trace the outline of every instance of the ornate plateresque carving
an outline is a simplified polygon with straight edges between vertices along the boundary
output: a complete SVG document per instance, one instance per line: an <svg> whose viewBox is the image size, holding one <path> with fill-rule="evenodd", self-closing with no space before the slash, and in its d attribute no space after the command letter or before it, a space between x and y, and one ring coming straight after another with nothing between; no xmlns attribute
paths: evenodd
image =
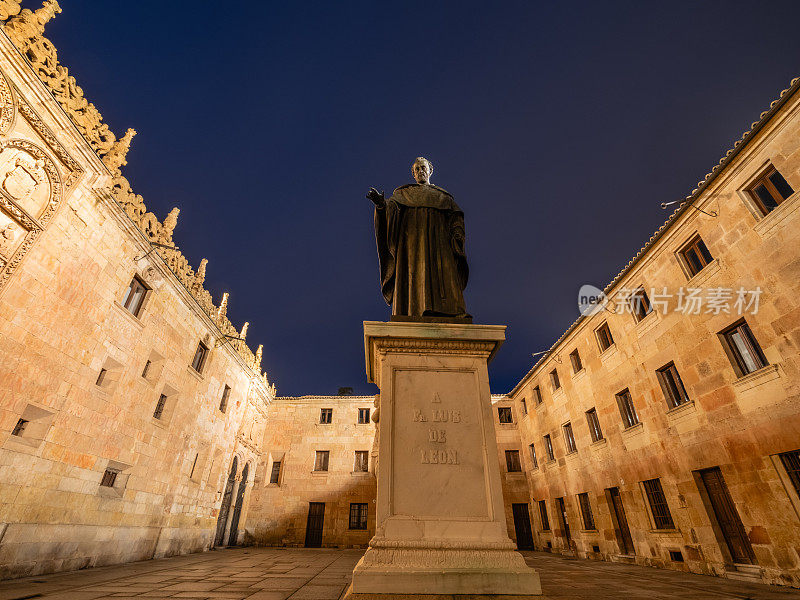
<svg viewBox="0 0 800 600"><path fill-rule="evenodd" d="M173 273L225 336L232 340L231 344L274 395L276 386L269 384L266 373L261 372L262 347L254 354L242 339L246 336L247 324L240 334L226 316L228 294L224 295L219 309L215 307L210 294L204 287L207 260L203 259L196 274L182 253L174 245L172 236L180 211L175 207L162 222L146 208L142 196L134 193L128 180L122 175L121 168L127 164L127 154L136 131L131 128L118 140L95 106L86 99L83 91L66 67L59 63L56 48L44 35L46 24L62 11L57 0L44 0L41 9L22 9L18 0L0 0L0 21L4 21L4 31L30 64L36 74L47 87L112 175L110 191L117 203L150 241L172 247L155 249ZM42 150L25 140L3 141L0 148L0 218L0 287L6 282L27 250L49 221L62 196L62 187L70 188L84 171L68 154L27 103L20 100L18 110L71 172L62 184L55 166ZM0 73L0 135L11 130L15 114L15 96L7 80ZM48 200L39 207L34 200L41 198L46 185L50 187Z"/></svg>

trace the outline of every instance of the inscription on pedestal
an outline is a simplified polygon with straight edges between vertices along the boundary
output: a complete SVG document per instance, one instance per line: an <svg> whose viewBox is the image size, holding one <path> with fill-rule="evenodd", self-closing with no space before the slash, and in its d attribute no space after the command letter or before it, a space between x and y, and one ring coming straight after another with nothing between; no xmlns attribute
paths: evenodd
<svg viewBox="0 0 800 600"><path fill-rule="evenodd" d="M395 436L393 455L393 514L412 514L416 516L442 517L453 516L453 507L459 507L458 514L462 517L488 517L484 444L479 400L475 372L430 372L414 370L396 372L393 399L393 428ZM426 489L428 494L420 494L419 489Z"/></svg>

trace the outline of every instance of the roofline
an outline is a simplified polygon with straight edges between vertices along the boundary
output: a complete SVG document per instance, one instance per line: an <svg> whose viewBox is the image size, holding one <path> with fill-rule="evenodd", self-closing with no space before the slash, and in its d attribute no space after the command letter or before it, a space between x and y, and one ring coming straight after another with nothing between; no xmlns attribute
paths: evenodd
<svg viewBox="0 0 800 600"><path fill-rule="evenodd" d="M603 290L606 295L644 256L652 247L670 228L681 215L688 210L699 197L752 140L767 124L771 119L800 89L800 76L790 81L790 87L783 90L777 99L772 102L769 109L761 113L758 121L754 122L751 126L726 154L691 194L687 197L641 249ZM522 386L526 383L534 371L550 357L554 350L587 317L581 314L552 345L547 351L506 395L511 396L517 393Z"/></svg>

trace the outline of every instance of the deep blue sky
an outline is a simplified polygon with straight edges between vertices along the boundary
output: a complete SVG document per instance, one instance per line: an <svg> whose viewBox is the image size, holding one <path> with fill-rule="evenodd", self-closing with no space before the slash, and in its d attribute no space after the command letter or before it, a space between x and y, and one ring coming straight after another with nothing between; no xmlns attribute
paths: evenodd
<svg viewBox="0 0 800 600"><path fill-rule="evenodd" d="M465 299L477 323L508 324L508 340L491 367L493 391L508 391L532 365L531 353L546 349L577 316L576 293L583 282L604 286L667 218L659 202L685 197L800 70L800 2L769 2L326 2L70 1L47 29L61 59L118 135L131 125L138 130L125 174L160 219L174 205L182 209L175 239L194 266L209 257L207 285L217 302L223 290L232 292L228 314L237 328L248 319L250 345L265 344L264 364L280 395L335 393L339 385L373 393L365 379L361 321L387 319L389 311L380 297L371 204L363 195L371 185L389 191L410 180L410 162L419 154L435 162L433 182L449 190L465 212L471 277Z"/></svg>

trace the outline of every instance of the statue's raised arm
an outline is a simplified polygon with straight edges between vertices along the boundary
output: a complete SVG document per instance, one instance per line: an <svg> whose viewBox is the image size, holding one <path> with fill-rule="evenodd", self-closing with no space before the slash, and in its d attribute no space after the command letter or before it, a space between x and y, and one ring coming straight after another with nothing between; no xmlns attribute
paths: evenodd
<svg viewBox="0 0 800 600"><path fill-rule="evenodd" d="M418 157L411 167L416 182L398 187L388 199L377 189L371 188L366 197L375 204L375 231L380 265L382 295L391 308L392 320L471 322L471 317L466 311L463 292L468 280L468 268L465 251L464 215L451 195L443 189L430 183L433 166L427 159Z"/></svg>

